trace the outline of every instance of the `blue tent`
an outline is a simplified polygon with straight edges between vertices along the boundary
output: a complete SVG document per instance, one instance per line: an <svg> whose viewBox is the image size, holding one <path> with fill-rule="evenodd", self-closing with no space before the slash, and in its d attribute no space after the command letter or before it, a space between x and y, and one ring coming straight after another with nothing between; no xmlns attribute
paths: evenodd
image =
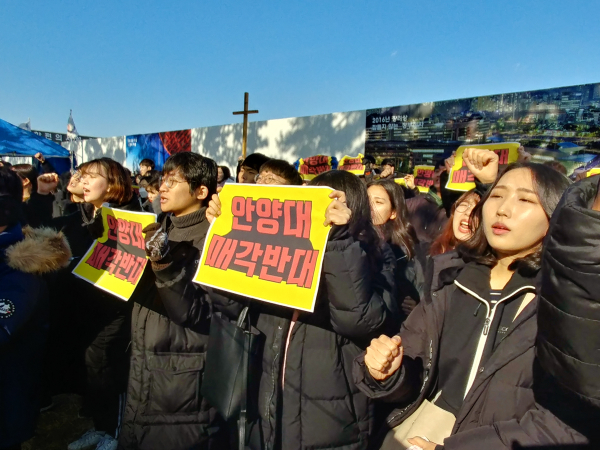
<svg viewBox="0 0 600 450"><path fill-rule="evenodd" d="M44 138L33 133L20 128L0 119L0 156L33 157L36 153L41 152L45 158L69 158L70 154L68 150L50 140Z"/></svg>

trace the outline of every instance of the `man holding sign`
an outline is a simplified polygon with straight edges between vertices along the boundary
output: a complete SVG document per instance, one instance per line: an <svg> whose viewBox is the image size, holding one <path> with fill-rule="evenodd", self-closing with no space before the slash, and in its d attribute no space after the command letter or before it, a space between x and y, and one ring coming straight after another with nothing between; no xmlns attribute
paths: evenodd
<svg viewBox="0 0 600 450"><path fill-rule="evenodd" d="M260 386L249 386L250 391L258 391L258 405L249 414L246 442L251 450L278 447L293 450L304 448L337 448L360 449L367 448L369 424L373 417L368 401L355 387L351 374L352 361L367 343L399 320L398 307L393 296L393 279L394 257L389 248L384 249L373 225L365 185L357 176L346 171L334 170L319 175L311 182L311 186L327 186L325 202L312 201L310 223L304 223L302 230L310 226L310 240L324 230L330 234L324 250L321 273L309 286L305 281L301 288L296 280L302 272L298 264L291 280L286 271L295 258L292 251L275 266L269 267L262 254L262 268L267 267L268 275L282 279L269 281L274 285L307 290L317 289L314 304L297 303L298 296L281 297L275 301L250 300L246 288L240 289L241 283L231 283L227 292L215 289L211 294L214 306L232 319L236 319L243 307L249 304L251 321L265 338L262 356ZM275 190L258 187L248 198L257 204L263 199L282 202L307 202L324 188L276 188L277 192L289 190L288 196L274 195ZM243 194L236 191L227 196L230 200L222 205L215 195L207 212L211 219L221 216L213 225L232 223L238 217L238 225L251 226L242 220L232 200ZM256 267L251 275L249 271L241 275L261 283L260 272ZM267 243L256 253L277 251ZM243 249L238 249L232 258L243 258ZM283 226L278 229L285 238L285 214ZM316 240L312 251L321 251ZM239 269L228 268L235 277ZM251 294L255 298L261 298L261 292ZM297 241L299 245L304 237L302 232ZM271 243L281 238L272 236ZM298 222L290 228L298 229ZM316 265L312 273L318 274Z"/></svg>
<svg viewBox="0 0 600 450"><path fill-rule="evenodd" d="M209 313L208 296L201 287L191 283L209 225L205 218L206 204L217 188L217 166L215 162L198 154L185 152L173 155L165 162L160 190L162 214L158 223L145 228L145 248L150 262L146 270L155 276L155 295L135 300L132 313L131 363L123 426L119 438L119 446L125 448L157 448L175 450L194 448L227 448L227 444L220 440L218 420L215 413L199 394L199 387L202 379L209 328Z"/></svg>

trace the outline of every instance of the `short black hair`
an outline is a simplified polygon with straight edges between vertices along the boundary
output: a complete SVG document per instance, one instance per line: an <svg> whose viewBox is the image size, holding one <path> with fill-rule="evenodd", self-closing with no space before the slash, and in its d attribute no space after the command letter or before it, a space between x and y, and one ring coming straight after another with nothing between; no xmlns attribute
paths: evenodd
<svg viewBox="0 0 600 450"><path fill-rule="evenodd" d="M270 158L260 153L254 153L247 156L243 161L242 166L246 166L259 172L262 165L270 159Z"/></svg>
<svg viewBox="0 0 600 450"><path fill-rule="evenodd" d="M140 160L139 166L145 165L143 166L148 166L152 169L156 168L155 167L155 163L153 160L146 158L141 161Z"/></svg>
<svg viewBox="0 0 600 450"><path fill-rule="evenodd" d="M152 170L150 175L142 177L139 184L147 189L149 187L153 188L154 190L158 191L160 187L161 174L157 171Z"/></svg>
<svg viewBox="0 0 600 450"><path fill-rule="evenodd" d="M163 167L163 176L174 171L180 173L190 186L190 195L198 188L204 185L208 190L208 195L205 201L206 204L217 191L217 165L215 161L196 153L186 152L181 152L170 156L166 161Z"/></svg>
<svg viewBox="0 0 600 450"><path fill-rule="evenodd" d="M295 168L295 167L286 161L278 159L271 159L264 163L260 168L260 172L267 170L275 175L280 177L286 180L289 185L296 185L301 186L303 183L302 177Z"/></svg>
<svg viewBox="0 0 600 450"><path fill-rule="evenodd" d="M395 161L391 158L386 158L382 160L381 165L382 166L387 165L391 165L389 166L395 167Z"/></svg>
<svg viewBox="0 0 600 450"><path fill-rule="evenodd" d="M0 226L12 227L18 223L21 216L21 212L23 196L23 185L20 176L9 168L5 167L0 167Z"/></svg>
<svg viewBox="0 0 600 450"><path fill-rule="evenodd" d="M362 159L362 164L366 164L371 163L369 164L374 164L376 163L375 158L371 155L364 155Z"/></svg>

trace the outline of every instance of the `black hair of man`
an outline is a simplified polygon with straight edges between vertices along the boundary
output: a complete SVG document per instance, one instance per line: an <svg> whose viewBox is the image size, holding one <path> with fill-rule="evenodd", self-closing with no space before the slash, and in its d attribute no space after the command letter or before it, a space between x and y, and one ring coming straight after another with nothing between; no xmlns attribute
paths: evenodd
<svg viewBox="0 0 600 450"><path fill-rule="evenodd" d="M278 176L286 180L289 185L296 185L301 186L303 183L302 177L295 168L295 167L286 161L278 159L270 159L261 166L259 173L266 171L270 171L274 175Z"/></svg>
<svg viewBox="0 0 600 450"><path fill-rule="evenodd" d="M6 167L0 167L0 226L4 226L11 227L15 225L20 221L21 213L23 194L23 186L21 178L17 173Z"/></svg>
<svg viewBox="0 0 600 450"><path fill-rule="evenodd" d="M259 172L262 165L270 159L270 158L260 153L254 153L247 156L241 165L249 167Z"/></svg>
<svg viewBox="0 0 600 450"><path fill-rule="evenodd" d="M208 203L213 194L217 193L217 165L215 161L196 153L186 152L174 154L167 159L163 167L163 176L172 172L178 172L188 183L190 187L190 194L193 195L195 190L204 185L208 190L208 195L204 203Z"/></svg>
<svg viewBox="0 0 600 450"><path fill-rule="evenodd" d="M159 190L160 186L161 175L160 172L152 170L150 175L145 176L141 178L140 182L140 186L146 188L150 187L157 191Z"/></svg>
<svg viewBox="0 0 600 450"><path fill-rule="evenodd" d="M394 167L395 169L395 162L394 160L390 158L385 158L387 159L383 159L381 165L382 166L388 165Z"/></svg>
<svg viewBox="0 0 600 450"><path fill-rule="evenodd" d="M155 163L153 160L146 158L141 161L140 160L139 166L147 166L154 170L155 167Z"/></svg>
<svg viewBox="0 0 600 450"><path fill-rule="evenodd" d="M362 160L362 164L365 165L371 163L369 164L374 164L376 163L375 158L371 155L364 155L363 159Z"/></svg>

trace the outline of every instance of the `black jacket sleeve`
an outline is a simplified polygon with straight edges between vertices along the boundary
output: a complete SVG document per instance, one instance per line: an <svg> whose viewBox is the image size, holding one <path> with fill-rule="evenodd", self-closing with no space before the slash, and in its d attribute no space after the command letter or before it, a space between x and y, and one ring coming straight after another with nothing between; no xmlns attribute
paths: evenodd
<svg viewBox="0 0 600 450"><path fill-rule="evenodd" d="M177 244L169 251L169 259L151 264L156 278L156 284L160 298L169 318L175 323L181 326L190 327L197 326L208 317L208 294L203 288L192 281L196 268L196 262L199 258L199 250L185 241Z"/></svg>
<svg viewBox="0 0 600 450"><path fill-rule="evenodd" d="M23 203L24 222L33 228L38 228L44 226L49 226L53 216L53 209L54 195L50 194L44 195L39 194L36 192L32 192L31 196L28 201Z"/></svg>
<svg viewBox="0 0 600 450"><path fill-rule="evenodd" d="M342 231L332 230L334 237L328 244L324 257L321 283L325 283L328 297L331 324L335 332L347 338L362 341L369 340L383 333L393 333L398 327L400 314L395 297L394 277L395 261L393 253L389 247L385 247L383 252L384 260L380 262L380 270L376 271L364 245Z"/></svg>
<svg viewBox="0 0 600 450"><path fill-rule="evenodd" d="M431 314L434 307L432 303L421 302L415 308L403 324L400 333L404 353L401 370L383 383L373 380L364 364L364 354L356 358L353 370L354 381L359 389L369 397L387 402L401 404L414 401L418 396L424 373L423 366L428 348L426 324L426 315Z"/></svg>
<svg viewBox="0 0 600 450"><path fill-rule="evenodd" d="M598 438L597 419L600 415L600 327L600 299L598 295L600 288L600 212L590 209L598 191L599 177L595 175L569 187L552 216L542 259L540 301L538 315L538 333L536 345L536 355L542 370L536 381L538 385L555 383L555 387L536 392L536 398L555 414L587 436ZM543 395L551 390L560 392L571 399L558 408L555 395Z"/></svg>

